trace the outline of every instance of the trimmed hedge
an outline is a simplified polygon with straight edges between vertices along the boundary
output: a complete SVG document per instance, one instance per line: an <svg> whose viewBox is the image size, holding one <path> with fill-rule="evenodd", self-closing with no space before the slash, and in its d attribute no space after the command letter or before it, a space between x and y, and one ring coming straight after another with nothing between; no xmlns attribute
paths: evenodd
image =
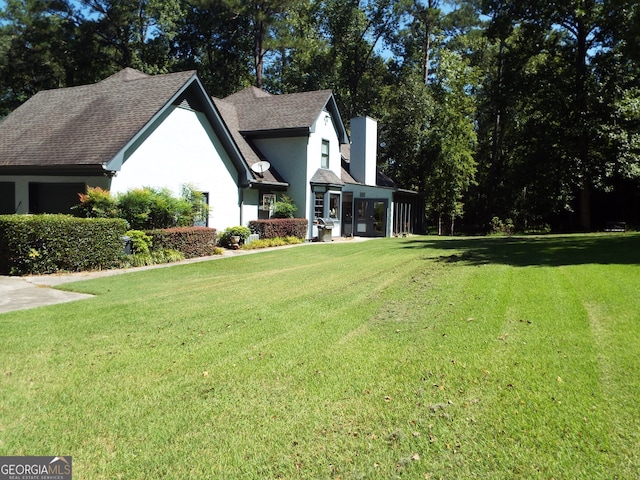
<svg viewBox="0 0 640 480"><path fill-rule="evenodd" d="M82 271L118 267L123 254L122 236L128 228L128 223L121 219L89 218L91 219L78 218L68 215L47 215L0 215L0 273L14 275L54 273L61 271Z"/></svg>
<svg viewBox="0 0 640 480"><path fill-rule="evenodd" d="M212 255L216 246L217 234L216 229L205 227L177 227L175 228L151 230L144 232L152 238L152 248L163 250L175 250L182 253L187 258L192 258Z"/></svg>
<svg viewBox="0 0 640 480"><path fill-rule="evenodd" d="M249 227L253 234L258 233L261 239L269 239L283 237L296 237L301 239L305 239L307 235L308 225L308 220L301 218L285 218L281 219L257 220L249 221Z"/></svg>

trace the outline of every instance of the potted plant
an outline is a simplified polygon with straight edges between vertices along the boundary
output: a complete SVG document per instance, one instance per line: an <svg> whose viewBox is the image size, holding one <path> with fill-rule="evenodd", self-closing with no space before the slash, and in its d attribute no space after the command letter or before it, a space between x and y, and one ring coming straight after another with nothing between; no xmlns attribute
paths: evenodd
<svg viewBox="0 0 640 480"><path fill-rule="evenodd" d="M238 249L242 243L247 240L251 232L249 228L241 226L235 226L233 227L229 227L223 231L220 237L219 242L220 246L227 248Z"/></svg>

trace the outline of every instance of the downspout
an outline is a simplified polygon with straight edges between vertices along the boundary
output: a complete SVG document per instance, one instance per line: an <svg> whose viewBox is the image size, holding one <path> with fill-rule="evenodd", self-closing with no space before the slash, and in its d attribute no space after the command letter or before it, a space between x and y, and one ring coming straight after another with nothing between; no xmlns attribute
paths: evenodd
<svg viewBox="0 0 640 480"><path fill-rule="evenodd" d="M244 197L244 189L241 187L239 187L239 198L240 216L239 221L240 219L239 225L244 226L243 221L243 217Z"/></svg>

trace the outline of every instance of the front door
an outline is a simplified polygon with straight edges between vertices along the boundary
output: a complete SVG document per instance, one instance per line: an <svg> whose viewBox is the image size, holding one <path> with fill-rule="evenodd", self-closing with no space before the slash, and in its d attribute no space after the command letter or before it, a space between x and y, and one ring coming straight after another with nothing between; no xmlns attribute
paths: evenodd
<svg viewBox="0 0 640 480"><path fill-rule="evenodd" d="M362 199L355 199L354 204L354 224L355 230L354 235L368 237L382 237L386 236L387 220L387 216L388 200Z"/></svg>

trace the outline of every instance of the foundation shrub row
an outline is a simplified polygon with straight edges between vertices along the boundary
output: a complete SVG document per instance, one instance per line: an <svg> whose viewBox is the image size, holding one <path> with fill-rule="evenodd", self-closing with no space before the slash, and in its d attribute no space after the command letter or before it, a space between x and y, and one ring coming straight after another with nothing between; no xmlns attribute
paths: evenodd
<svg viewBox="0 0 640 480"><path fill-rule="evenodd" d="M253 234L259 234L259 239L267 239L291 237L296 237L302 239L306 238L308 226L308 220L301 218L280 218L282 219L259 220L249 221L249 228Z"/></svg>
<svg viewBox="0 0 640 480"><path fill-rule="evenodd" d="M122 237L128 228L128 223L122 219L96 218L77 218L67 215L1 215L0 220L0 274L16 275L53 273L63 271L80 271L112 268L120 265L123 251Z"/></svg>

